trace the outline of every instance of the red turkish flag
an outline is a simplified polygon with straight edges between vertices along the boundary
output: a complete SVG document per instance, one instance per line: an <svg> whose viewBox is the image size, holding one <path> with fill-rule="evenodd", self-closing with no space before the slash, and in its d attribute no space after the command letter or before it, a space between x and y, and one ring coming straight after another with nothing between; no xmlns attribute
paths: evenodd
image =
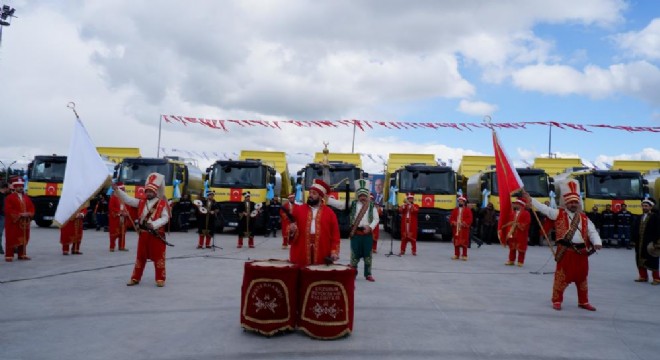
<svg viewBox="0 0 660 360"><path fill-rule="evenodd" d="M615 214L616 213L620 212L623 204L625 204L625 201L623 200L612 200L612 210Z"/></svg>
<svg viewBox="0 0 660 360"><path fill-rule="evenodd" d="M498 223L498 236L502 244L504 244L505 238L501 233L503 226L511 221L510 217L511 213L511 194L523 188L523 183L516 170L500 143L495 131L493 129L493 142L496 166L496 173L500 205L500 215Z"/></svg>
<svg viewBox="0 0 660 360"><path fill-rule="evenodd" d="M48 196L57 196L57 190L58 184L56 183L47 183L46 186L45 191L45 195Z"/></svg>
<svg viewBox="0 0 660 360"><path fill-rule="evenodd" d="M339 193L335 191L336 192L330 192L328 195L329 198L333 198L337 200L339 200Z"/></svg>
<svg viewBox="0 0 660 360"><path fill-rule="evenodd" d="M241 202L243 198L242 197L242 189L240 188L231 188L230 191L230 197L229 195L230 201L237 202Z"/></svg>
<svg viewBox="0 0 660 360"><path fill-rule="evenodd" d="M422 196L421 203L421 207L424 208L433 208L435 203L435 196L431 194L429 195L423 194Z"/></svg>
<svg viewBox="0 0 660 360"><path fill-rule="evenodd" d="M135 194L134 196L139 199L141 199L145 197L145 190L144 186L136 186L135 189Z"/></svg>

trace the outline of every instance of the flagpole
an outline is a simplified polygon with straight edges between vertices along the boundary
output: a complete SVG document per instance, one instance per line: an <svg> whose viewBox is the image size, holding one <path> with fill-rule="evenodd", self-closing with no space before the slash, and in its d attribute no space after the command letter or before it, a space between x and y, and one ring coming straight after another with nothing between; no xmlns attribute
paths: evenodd
<svg viewBox="0 0 660 360"><path fill-rule="evenodd" d="M354 147L356 131L356 120L353 120L353 131L352 142L352 146L351 153L354 153Z"/></svg>
<svg viewBox="0 0 660 360"><path fill-rule="evenodd" d="M552 157L551 146L551 137L552 123L550 123L549 126L549 132L548 149L548 158L550 158Z"/></svg>
<svg viewBox="0 0 660 360"><path fill-rule="evenodd" d="M159 152L160 154L161 137L162 119L162 115L159 115L159 126L158 137L157 154L157 158L159 158L160 157Z"/></svg>

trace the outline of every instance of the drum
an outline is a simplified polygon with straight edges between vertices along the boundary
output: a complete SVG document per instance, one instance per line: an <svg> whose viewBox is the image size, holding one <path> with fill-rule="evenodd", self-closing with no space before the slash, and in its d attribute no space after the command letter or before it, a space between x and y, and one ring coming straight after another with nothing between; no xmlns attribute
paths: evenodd
<svg viewBox="0 0 660 360"><path fill-rule="evenodd" d="M319 339L335 339L352 333L353 318L355 269L345 265L335 264L331 265L311 265L301 269L300 304L298 327L312 337Z"/></svg>
<svg viewBox="0 0 660 360"><path fill-rule="evenodd" d="M256 260L246 262L244 268L244 274L241 292L241 325L244 329L257 332L270 337L280 331L293 331L296 325L297 295L296 290L300 267L285 260Z"/></svg>

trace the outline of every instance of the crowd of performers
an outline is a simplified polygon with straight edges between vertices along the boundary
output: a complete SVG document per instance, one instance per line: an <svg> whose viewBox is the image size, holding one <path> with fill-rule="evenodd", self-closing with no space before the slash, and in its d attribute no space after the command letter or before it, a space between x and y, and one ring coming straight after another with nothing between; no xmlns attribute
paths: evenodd
<svg viewBox="0 0 660 360"><path fill-rule="evenodd" d="M634 281L659 285L658 258L660 251L660 217L653 209L656 203L650 197L642 201L642 216L632 216L624 207L611 216L609 206L601 215L594 210L588 213L581 211L578 182L569 182L563 192L563 206L556 208L538 202L523 191L521 197L513 202L509 222L498 226L498 218L491 203L479 211L462 196L457 197L458 204L449 217L454 248L452 259L466 261L472 240L479 244L498 242L510 249L504 265L523 267L528 245L537 245L542 234L550 234L557 245L552 250L557 262L552 295L552 308L561 310L564 291L571 282L577 284L578 304L583 309L595 311L595 307L589 303L587 281L590 255L612 240L620 240L623 247L634 247L639 277ZM318 178L311 187L306 203L296 203L293 193L282 203L275 197L266 206L250 201L250 191L243 192L243 199L236 211L239 218L236 248L242 248L247 237L247 248L254 248L255 217L261 213L267 218L266 237L277 237L277 230L281 230L282 248L289 250L289 261L302 266L329 263L339 259L340 235L337 218L331 207L350 211L350 264L356 270L361 259L364 263L363 277L370 282L376 281L372 271L373 254L377 252L380 219L382 208L375 200L368 180L356 180L354 199L347 210L345 203L328 196L332 189ZM126 251L126 231L131 228L139 233L135 266L127 285L132 286L140 283L147 259L154 263L156 284L161 288L166 282L165 262L167 245L166 230L174 212L179 230L187 231L191 211L195 211L198 237L197 249L210 249L215 247L214 239L220 208L211 190L204 198L193 201L186 194L180 199L178 212L173 211L163 195L163 175L154 173L147 178L144 198L135 198L126 194L122 186L115 184L106 207L110 251ZM30 235L30 224L35 212L33 203L25 193L23 179L18 178L9 186L0 183L0 236L5 235L5 248L0 250L5 256L5 261L30 260L27 251ZM410 242L411 255L417 256L417 215L420 207L414 203L414 194L406 194L406 200L398 209L400 215L401 243L399 255L405 255ZM59 230L63 255L80 255L84 224L88 209L81 209Z"/></svg>

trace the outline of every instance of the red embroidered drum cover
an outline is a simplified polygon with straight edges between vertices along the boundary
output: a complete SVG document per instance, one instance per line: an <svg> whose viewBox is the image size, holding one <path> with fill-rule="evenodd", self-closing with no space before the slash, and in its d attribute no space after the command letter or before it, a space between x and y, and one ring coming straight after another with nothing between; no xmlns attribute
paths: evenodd
<svg viewBox="0 0 660 360"><path fill-rule="evenodd" d="M290 331L295 329L296 324L297 296L296 289L298 281L299 271L298 266L283 260L256 260L245 262L243 282L241 292L241 325L244 329L260 333L269 336L281 331Z"/></svg>
<svg viewBox="0 0 660 360"><path fill-rule="evenodd" d="M312 337L320 339L335 339L350 334L353 326L353 315L355 270L349 266L336 264L332 265L312 265L301 269L301 276L300 299L301 304L299 315L298 327Z"/></svg>

